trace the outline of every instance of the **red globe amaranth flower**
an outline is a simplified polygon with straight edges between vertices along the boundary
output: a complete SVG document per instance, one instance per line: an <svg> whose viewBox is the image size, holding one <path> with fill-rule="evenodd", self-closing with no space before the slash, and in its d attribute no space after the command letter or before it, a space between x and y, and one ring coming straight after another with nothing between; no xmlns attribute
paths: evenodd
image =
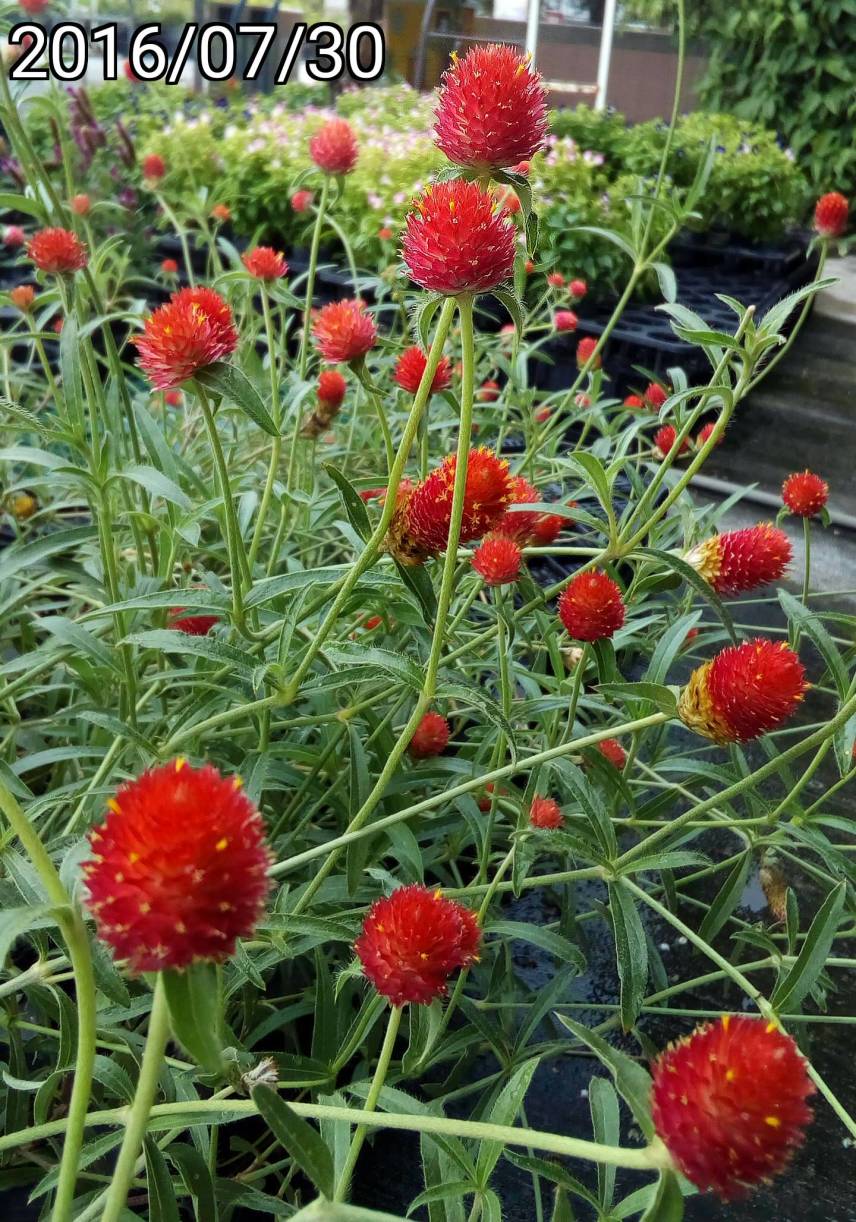
<svg viewBox="0 0 856 1222"><path fill-rule="evenodd" d="M29 257L37 268L44 272L57 275L70 275L86 266L88 259L86 248L72 231L61 228L48 228L37 232L30 240L27 247Z"/></svg>
<svg viewBox="0 0 856 1222"><path fill-rule="evenodd" d="M412 346L404 351L399 358L395 368L394 379L399 386L409 393L415 395L419 388L427 363L427 356L419 346ZM436 393L446 389L451 385L451 363L449 357L442 355L430 386L430 393Z"/></svg>
<svg viewBox="0 0 856 1222"><path fill-rule="evenodd" d="M506 215L496 208L494 198L476 183L457 179L435 184L427 189L407 217L402 246L403 259L411 279L426 290L447 295L488 291L511 277L515 254L515 228Z"/></svg>
<svg viewBox="0 0 856 1222"><path fill-rule="evenodd" d="M679 716L688 727L720 744L749 741L779 726L793 714L809 686L805 679L805 671L796 653L784 642L774 642L765 638L755 638L738 646L728 647L693 672L680 697Z"/></svg>
<svg viewBox="0 0 856 1222"><path fill-rule="evenodd" d="M354 170L358 157L358 144L353 130L348 122L338 117L327 121L311 139L309 145L310 157L317 166L326 173L333 175L344 175Z"/></svg>
<svg viewBox="0 0 856 1222"><path fill-rule="evenodd" d="M164 391L164 401L167 406L177 408L183 406L184 399L182 392L176 389Z"/></svg>
<svg viewBox="0 0 856 1222"><path fill-rule="evenodd" d="M561 595L558 605L559 618L572 638L583 641L594 641L612 637L615 632L623 626L625 618L625 608L619 586L602 570L578 573L570 582Z"/></svg>
<svg viewBox="0 0 856 1222"><path fill-rule="evenodd" d="M3 233L3 245L8 249L15 249L23 245L26 240L25 230L21 226L15 225L9 225L4 228Z"/></svg>
<svg viewBox="0 0 856 1222"><path fill-rule="evenodd" d="M343 375L338 370L324 370L319 374L316 394L318 402L330 413L334 413L338 411L345 397L347 389L347 384Z"/></svg>
<svg viewBox="0 0 856 1222"><path fill-rule="evenodd" d="M716 422L708 422L702 427L697 436L696 441L696 446L699 450L705 445L712 435L716 427ZM724 439L721 435L714 444L721 444Z"/></svg>
<svg viewBox="0 0 856 1222"><path fill-rule="evenodd" d="M533 417L536 423L542 424L547 422L552 417L552 408L545 406L538 409L533 413Z"/></svg>
<svg viewBox="0 0 856 1222"><path fill-rule="evenodd" d="M500 207L506 211L509 215L515 215L521 211L521 203L519 198L515 192L510 188L494 192L495 196Z"/></svg>
<svg viewBox="0 0 856 1222"><path fill-rule="evenodd" d="M494 402L500 397L500 388L498 383L488 378L481 386L476 395L477 399L482 402Z"/></svg>
<svg viewBox="0 0 856 1222"><path fill-rule="evenodd" d="M313 202L314 196L313 192L309 190L303 189L297 191L291 196L290 203L293 211L297 213L303 213L309 210Z"/></svg>
<svg viewBox="0 0 856 1222"><path fill-rule="evenodd" d="M88 889L87 905L95 918L98 936L110 945L118 959L126 959L133 973L185 968L198 961L223 961L234 952L236 939L251 936L260 918L269 889L268 871L272 861L259 812L243 792L239 778L225 778L210 764L195 769L179 759L149 771L120 787L104 823L90 832L91 859L82 866Z"/></svg>
<svg viewBox="0 0 856 1222"><path fill-rule="evenodd" d="M536 796L532 799L529 814L529 822L532 827L544 830L554 830L560 827L564 821L559 805L552 798Z"/></svg>
<svg viewBox="0 0 856 1222"><path fill-rule="evenodd" d="M416 564L445 549L448 543L457 461L456 455L450 455L414 488L402 495L399 489L399 502L391 524L388 539L389 550L403 563ZM479 539L497 525L511 499L513 486L507 463L484 447L469 452L459 543L465 544Z"/></svg>
<svg viewBox="0 0 856 1222"><path fill-rule="evenodd" d="M141 78L136 73L133 68L130 61L126 59L123 64L123 71L127 80L132 83L141 83Z"/></svg>
<svg viewBox="0 0 856 1222"><path fill-rule="evenodd" d="M189 613L185 614L188 609L182 606L173 608L168 612L167 621L167 627L172 630L176 630L192 636L206 636L216 624L220 622L220 617L213 615Z"/></svg>
<svg viewBox="0 0 856 1222"><path fill-rule="evenodd" d="M566 524L566 520L562 515L554 514L542 514L533 526L530 544L537 546L548 546L554 542Z"/></svg>
<svg viewBox="0 0 856 1222"><path fill-rule="evenodd" d="M592 401L590 396L582 392L578 392L575 396L574 401L576 406L584 409L591 406Z"/></svg>
<svg viewBox="0 0 856 1222"><path fill-rule="evenodd" d="M489 782L485 786L484 795L477 800L478 809L483 813L490 811L493 803L492 796L495 791L495 787L493 783ZM856 753L856 746L854 750Z"/></svg>
<svg viewBox="0 0 856 1222"><path fill-rule="evenodd" d="M386 226L379 228L378 237L381 241L390 241L394 236L393 230Z"/></svg>
<svg viewBox="0 0 856 1222"><path fill-rule="evenodd" d="M35 299L35 289L33 285L26 284L16 286L10 290L9 296L12 303L20 312L27 313L31 309Z"/></svg>
<svg viewBox="0 0 856 1222"><path fill-rule="evenodd" d="M52 325L53 331L59 336L62 332L64 324L64 320L61 316L55 319Z"/></svg>
<svg viewBox="0 0 856 1222"><path fill-rule="evenodd" d="M268 246L259 246L244 254L241 259L246 269L254 277L267 283L286 276L289 267L281 253Z"/></svg>
<svg viewBox="0 0 856 1222"><path fill-rule="evenodd" d="M817 202L814 215L814 228L821 237L828 238L836 238L841 236L846 232L849 216L849 203L846 197L838 192L830 192L821 197Z"/></svg>
<svg viewBox="0 0 856 1222"><path fill-rule="evenodd" d="M70 202L70 210L76 215L84 217L89 214L91 207L91 201L89 195L84 193L74 195Z"/></svg>
<svg viewBox="0 0 856 1222"><path fill-rule="evenodd" d="M178 272L178 264L176 260L168 257L163 260L160 267L162 273L167 276L175 276Z"/></svg>
<svg viewBox="0 0 856 1222"><path fill-rule="evenodd" d="M415 884L396 889L390 896L376 900L370 909L354 947L365 975L377 991L395 1006L430 1003L446 994L448 980L453 972L478 960L481 937L476 914L462 905L443 897L440 891Z"/></svg>
<svg viewBox="0 0 856 1222"><path fill-rule="evenodd" d="M634 393L627 396L623 402L623 406L632 410L642 409L644 405L642 398Z"/></svg>
<svg viewBox="0 0 856 1222"><path fill-rule="evenodd" d="M586 281L579 278L574 278L569 285L569 291L572 297L578 300L583 298L588 293L588 287Z"/></svg>
<svg viewBox="0 0 856 1222"><path fill-rule="evenodd" d="M312 335L322 359L330 364L347 363L361 359L375 344L377 336L376 326L371 316L365 312L364 303L358 300L349 299L328 304L318 311L312 327Z"/></svg>
<svg viewBox="0 0 856 1222"><path fill-rule="evenodd" d="M829 485L817 475L807 469L803 472L791 474L782 484L782 498L785 505L793 514L804 517L811 517L820 513L827 503L829 491Z"/></svg>
<svg viewBox="0 0 856 1222"><path fill-rule="evenodd" d="M145 321L143 334L133 340L139 351L139 364L157 389L170 389L192 377L201 369L230 355L237 346L238 336L234 327L231 309L216 291L206 287L188 288L174 292L169 302L155 310Z"/></svg>
<svg viewBox="0 0 856 1222"><path fill-rule="evenodd" d="M655 382L650 382L643 395L644 406L650 410L657 411L663 406L667 399L669 392L659 384Z"/></svg>
<svg viewBox="0 0 856 1222"><path fill-rule="evenodd" d="M487 536L472 556L472 566L488 586L498 586L514 582L519 576L522 560L520 548L514 540L502 534L492 534Z"/></svg>
<svg viewBox="0 0 856 1222"><path fill-rule="evenodd" d="M565 282L564 276L558 271L547 273L546 280L549 286L557 288L560 288L564 286Z"/></svg>
<svg viewBox="0 0 856 1222"><path fill-rule="evenodd" d="M452 162L484 172L492 168L512 167L543 149L548 128L547 96L539 74L531 69L529 56L522 56L511 46L489 45L474 47L461 60L453 53L451 66L443 73L435 119L435 138L437 145Z"/></svg>
<svg viewBox="0 0 856 1222"><path fill-rule="evenodd" d="M677 429L672 425L664 425L657 432L654 437L654 447L660 454L662 458L666 458L672 449L677 439ZM684 438L679 447L678 455L685 453L689 450L689 442L688 438Z"/></svg>
<svg viewBox="0 0 856 1222"><path fill-rule="evenodd" d="M511 167L512 171L524 177L529 175L531 167L529 159L524 159L517 164Z"/></svg>
<svg viewBox="0 0 856 1222"><path fill-rule="evenodd" d="M688 553L684 559L698 571L719 594L734 595L780 579L792 558L791 544L785 532L770 523L760 523L753 527L714 535Z"/></svg>
<svg viewBox="0 0 856 1222"><path fill-rule="evenodd" d="M578 342L576 353L576 364L581 371L590 361L595 351L598 341L595 337L584 337ZM599 353L591 364L590 369L599 369L602 364L602 359Z"/></svg>
<svg viewBox="0 0 856 1222"><path fill-rule="evenodd" d="M29 15L34 16L38 15L45 11L49 6L51 0L18 0L20 8Z"/></svg>
<svg viewBox="0 0 856 1222"><path fill-rule="evenodd" d="M441 754L448 744L450 733L450 727L447 719L435 711L429 711L425 713L415 731L409 745L409 750L412 757L416 759L428 758Z"/></svg>
<svg viewBox="0 0 856 1222"><path fill-rule="evenodd" d="M576 330L578 323L577 315L573 311L567 310L560 310L555 312L553 320L555 328L557 332L572 332Z"/></svg>
<svg viewBox="0 0 856 1222"><path fill-rule="evenodd" d="M524 271L527 276L533 273L535 269L535 263L531 259L527 259L524 263Z"/></svg>
<svg viewBox="0 0 856 1222"><path fill-rule="evenodd" d="M210 215L214 220L220 223L225 223L229 221L231 217L231 211L229 207L221 202L213 206L211 210Z"/></svg>
<svg viewBox="0 0 856 1222"><path fill-rule="evenodd" d="M610 762L614 767L620 771L624 768L626 761L626 753L618 740L614 738L610 738L601 741L596 744L596 748L602 756Z"/></svg>
<svg viewBox="0 0 856 1222"><path fill-rule="evenodd" d="M166 172L166 164L163 158L154 152L145 156L142 160L141 165L141 169L144 179L153 184L163 178Z"/></svg>
<svg viewBox="0 0 856 1222"><path fill-rule="evenodd" d="M653 1065L652 1110L655 1128L683 1175L702 1191L712 1191L727 1202L745 1196L750 1189L769 1180L786 1168L795 1150L803 1143L805 1129L814 1116L805 1100L815 1092L804 1061L793 1039L771 1022L750 1017L725 1015L715 1023L702 1025L689 1036L670 1045Z"/></svg>

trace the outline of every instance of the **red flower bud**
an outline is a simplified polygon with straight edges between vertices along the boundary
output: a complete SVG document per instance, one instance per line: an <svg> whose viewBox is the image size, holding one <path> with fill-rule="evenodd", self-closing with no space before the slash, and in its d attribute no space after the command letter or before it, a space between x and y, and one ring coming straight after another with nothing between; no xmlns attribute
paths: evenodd
<svg viewBox="0 0 856 1222"><path fill-rule="evenodd" d="M576 640L593 641L609 638L624 625L625 608L619 586L604 572L596 570L577 574L563 591L558 604L559 617L570 636Z"/></svg>
<svg viewBox="0 0 856 1222"><path fill-rule="evenodd" d="M805 671L796 653L784 642L776 643L765 638L756 638L740 645L728 647L693 672L680 697L679 716L688 727L720 744L749 741L779 726L793 714L809 686L805 679Z"/></svg>
<svg viewBox="0 0 856 1222"><path fill-rule="evenodd" d="M791 474L784 482L782 488L782 498L785 505L793 514L804 517L812 517L820 513L827 503L829 491L829 485L817 475L807 469L803 472Z"/></svg>

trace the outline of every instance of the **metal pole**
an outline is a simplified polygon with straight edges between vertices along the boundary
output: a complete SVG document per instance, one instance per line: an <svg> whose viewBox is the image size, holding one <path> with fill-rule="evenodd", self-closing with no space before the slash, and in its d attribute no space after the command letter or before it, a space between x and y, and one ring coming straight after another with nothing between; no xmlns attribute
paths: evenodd
<svg viewBox="0 0 856 1222"><path fill-rule="evenodd" d="M540 16L540 0L528 0L526 34L525 48L534 66L536 57Z"/></svg>
<svg viewBox="0 0 856 1222"><path fill-rule="evenodd" d="M594 110L603 111L606 107L616 10L616 0L606 0L603 21L597 76L597 90Z"/></svg>

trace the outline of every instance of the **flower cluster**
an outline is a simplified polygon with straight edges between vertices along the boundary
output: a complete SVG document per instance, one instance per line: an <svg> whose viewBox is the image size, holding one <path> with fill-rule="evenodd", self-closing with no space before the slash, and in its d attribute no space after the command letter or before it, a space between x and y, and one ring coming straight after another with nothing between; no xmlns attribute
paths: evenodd
<svg viewBox="0 0 856 1222"><path fill-rule="evenodd" d="M231 309L217 292L207 287L181 289L172 295L169 301L146 319L143 334L134 340L138 350L140 366L157 389L169 389L191 378L202 369L230 355L237 348L238 336L234 326Z"/></svg>

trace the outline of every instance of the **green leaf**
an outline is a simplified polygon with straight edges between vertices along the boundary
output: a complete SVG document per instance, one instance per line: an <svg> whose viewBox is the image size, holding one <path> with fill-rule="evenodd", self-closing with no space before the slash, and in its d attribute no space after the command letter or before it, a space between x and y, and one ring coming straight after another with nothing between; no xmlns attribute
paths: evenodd
<svg viewBox="0 0 856 1222"><path fill-rule="evenodd" d="M84 396L81 371L78 327L75 315L71 313L65 318L60 339L60 369L62 380L62 387L66 410L69 417L81 427L84 416Z"/></svg>
<svg viewBox="0 0 856 1222"><path fill-rule="evenodd" d="M579 974L586 970L586 960L580 949L567 939L551 930L526 922L501 920L488 923L484 931L486 935L497 935L527 942L540 948L561 962L572 965Z"/></svg>
<svg viewBox="0 0 856 1222"><path fill-rule="evenodd" d="M684 1201L679 1182L675 1174L670 1171L664 1171L660 1173L655 1196L641 1218L639 1222L682 1222L684 1215Z"/></svg>
<svg viewBox="0 0 856 1222"><path fill-rule="evenodd" d="M204 388L211 390L220 395L226 401L233 403L239 407L265 432L271 436L278 436L278 431L258 392L243 372L231 364L218 362L196 373L195 378Z"/></svg>
<svg viewBox="0 0 856 1222"><path fill-rule="evenodd" d="M615 697L623 701L632 700L638 700L650 702L655 705L658 711L665 713L672 717L677 716L677 699L674 692L670 688L663 685L647 682L637 682L633 683L623 682L617 682L597 684L598 690L606 697Z"/></svg>
<svg viewBox="0 0 856 1222"><path fill-rule="evenodd" d="M417 691L421 690L423 678L421 668L410 658L405 655L381 648L343 642L336 645L325 647L325 653L333 663L349 666L377 667L386 672L392 677Z"/></svg>
<svg viewBox="0 0 856 1222"><path fill-rule="evenodd" d="M655 558L677 573L699 593L701 597L711 605L728 633L733 643L738 643L732 617L713 588L693 567L680 557L668 552L653 548L645 548L634 554Z"/></svg>
<svg viewBox="0 0 856 1222"><path fill-rule="evenodd" d="M699 929L699 936L710 944L714 939L738 904L743 893L752 861L751 853L747 850L734 865L707 912Z"/></svg>
<svg viewBox="0 0 856 1222"><path fill-rule="evenodd" d="M513 1125L522 1106L533 1076L540 1062L538 1058L533 1058L518 1068L500 1093L493 1107L484 1120L489 1123L508 1126ZM483 1141L479 1150L476 1167L478 1183L484 1190L503 1149L502 1142Z"/></svg>
<svg viewBox="0 0 856 1222"><path fill-rule="evenodd" d="M826 663L840 699L845 700L848 694L849 680L847 670L833 641L820 619L791 594L784 590L778 592L779 601L789 621L795 624L815 645Z"/></svg>
<svg viewBox="0 0 856 1222"><path fill-rule="evenodd" d="M293 1216L293 1222L407 1222L407 1220L399 1215L394 1215L348 1204L335 1203L325 1200L316 1200Z"/></svg>
<svg viewBox="0 0 856 1222"><path fill-rule="evenodd" d="M796 1011L819 977L831 948L843 907L846 894L846 882L841 882L830 891L813 920L799 954L790 970L777 986L770 1000L777 1013Z"/></svg>
<svg viewBox="0 0 856 1222"><path fill-rule="evenodd" d="M586 451L580 451L567 455L568 459L580 469L587 484L592 488L605 511L612 512L612 482L602 464L595 455Z"/></svg>
<svg viewBox="0 0 856 1222"><path fill-rule="evenodd" d="M616 1088L629 1107L645 1138L650 1141L655 1132L651 1114L650 1101L652 1085L651 1077L643 1067L624 1053L612 1048L602 1037L583 1025L557 1012L555 1018L592 1051L612 1074Z"/></svg>
<svg viewBox="0 0 856 1222"><path fill-rule="evenodd" d="M208 1072L219 1073L222 1067L222 1042L220 1037L222 1009L219 973L215 965L207 963L197 963L182 971L170 970L162 974L173 1034L181 1046Z"/></svg>
<svg viewBox="0 0 856 1222"><path fill-rule="evenodd" d="M252 1092L252 1098L260 1113L279 1142L294 1159L302 1171L325 1197L332 1197L334 1189L334 1171L332 1157L320 1134L304 1119L296 1114L270 1086L258 1085ZM332 1218L336 1215L318 1211L315 1215L320 1219ZM326 1211L330 1206L325 1201L322 1208ZM302 1211L307 1219L314 1215Z"/></svg>
<svg viewBox="0 0 856 1222"><path fill-rule="evenodd" d="M598 1077L592 1080L589 1087L589 1101L592 1118L594 1140L599 1143L612 1146L618 1146L620 1138L619 1103L613 1084L607 1079ZM614 1195L616 1169L614 1165L598 1163L597 1167L598 1189L598 1197L604 1209L608 1210Z"/></svg>
<svg viewBox="0 0 856 1222"><path fill-rule="evenodd" d="M211 1172L205 1159L195 1147L184 1144L171 1145L168 1151L169 1158L177 1168L184 1184L193 1199L196 1218L197 1222L218 1222L218 1207Z"/></svg>
<svg viewBox="0 0 856 1222"><path fill-rule="evenodd" d="M95 540L96 536L95 527L88 525L52 532L46 536L21 545L13 545L4 551L0 560L0 580L7 580L18 572L39 565L49 558L63 552L76 549L80 546Z"/></svg>
<svg viewBox="0 0 856 1222"><path fill-rule="evenodd" d="M620 988L620 1010L622 1027L625 1032L631 1031L640 1014L646 991L649 971L647 938L635 902L623 886L609 882L608 886L609 898L609 909L614 937Z"/></svg>
<svg viewBox="0 0 856 1222"><path fill-rule="evenodd" d="M134 644L168 653L175 653L204 658L219 665L228 665L246 678L252 676L258 665L258 659L252 655L225 643L215 637L197 636L171 629L155 629L131 634L125 639L125 643Z"/></svg>
<svg viewBox="0 0 856 1222"><path fill-rule="evenodd" d="M56 925L61 914L70 915L70 909L46 904L9 908L0 912L0 969L5 964L8 954L17 938L27 933Z"/></svg>
<svg viewBox="0 0 856 1222"><path fill-rule="evenodd" d="M148 1197L148 1215L152 1222L180 1222L177 1204L172 1182L163 1154L151 1136L146 1136L144 1143Z"/></svg>
<svg viewBox="0 0 856 1222"><path fill-rule="evenodd" d="M132 464L119 471L120 477L140 485L149 492L177 506L186 512L191 511L192 503L187 495L178 487L176 483L154 467Z"/></svg>
<svg viewBox="0 0 856 1222"><path fill-rule="evenodd" d="M351 525L363 540L367 541L372 533L371 523L364 503L346 476L331 464L323 463L324 469L337 486L346 514Z"/></svg>

